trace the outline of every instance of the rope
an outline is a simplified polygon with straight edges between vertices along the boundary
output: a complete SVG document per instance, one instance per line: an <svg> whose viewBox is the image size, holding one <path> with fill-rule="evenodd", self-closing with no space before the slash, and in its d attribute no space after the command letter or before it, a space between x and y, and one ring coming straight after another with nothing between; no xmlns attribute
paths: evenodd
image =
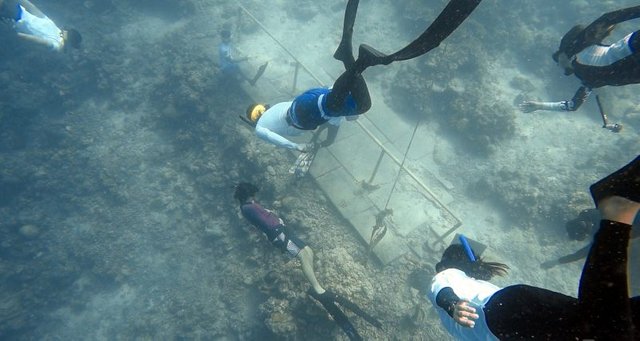
<svg viewBox="0 0 640 341"><path fill-rule="evenodd" d="M356 119L355 123L380 147L382 151L392 159L400 168L392 189L385 205L385 209L386 209L399 177L401 171L405 171L431 198L431 200L437 204L455 219L456 223L452 229L455 230L462 222L445 204L441 202L433 192L410 170L405 167L404 164L419 125L421 121L418 121L415 127L408 147L405 153L402 161L398 160L384 144L366 127ZM236 4L270 37L318 83L323 86L323 82L308 68L288 49L247 9L237 0L235 0ZM433 78L431 81L431 87L433 87ZM443 45L445 50L447 45ZM367 118L369 122L373 123Z"/></svg>
<svg viewBox="0 0 640 341"><path fill-rule="evenodd" d="M421 121L422 120L418 120L413 130L409 144L407 147L405 152L397 174L391 190L388 197L384 207L385 211L387 208L389 203L396 186L399 180L400 176L401 173L404 168L404 166L408 153L409 152L415 136L417 130Z"/></svg>

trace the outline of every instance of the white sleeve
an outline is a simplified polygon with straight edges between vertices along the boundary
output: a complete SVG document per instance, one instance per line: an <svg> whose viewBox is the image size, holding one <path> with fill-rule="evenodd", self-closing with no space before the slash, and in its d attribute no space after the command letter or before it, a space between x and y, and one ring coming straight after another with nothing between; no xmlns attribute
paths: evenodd
<svg viewBox="0 0 640 341"><path fill-rule="evenodd" d="M295 143L276 133L264 127L257 125L255 131L256 129L256 135L260 138L268 142L277 146L296 150L301 148L299 144Z"/></svg>
<svg viewBox="0 0 640 341"><path fill-rule="evenodd" d="M452 286L450 282L449 278L446 274L441 272L435 275L431 283L430 290L428 294L429 298L435 303L435 299L440 291L445 288L447 287L451 287Z"/></svg>

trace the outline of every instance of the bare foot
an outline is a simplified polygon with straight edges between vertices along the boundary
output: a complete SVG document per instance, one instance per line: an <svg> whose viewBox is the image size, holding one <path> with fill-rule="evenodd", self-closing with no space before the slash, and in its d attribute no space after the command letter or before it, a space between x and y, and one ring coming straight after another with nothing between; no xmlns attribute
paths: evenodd
<svg viewBox="0 0 640 341"><path fill-rule="evenodd" d="M634 220L636 215L640 209L640 203L635 202L619 196L613 196L604 199L599 202L598 207L602 215L602 219L620 222L631 225Z"/></svg>

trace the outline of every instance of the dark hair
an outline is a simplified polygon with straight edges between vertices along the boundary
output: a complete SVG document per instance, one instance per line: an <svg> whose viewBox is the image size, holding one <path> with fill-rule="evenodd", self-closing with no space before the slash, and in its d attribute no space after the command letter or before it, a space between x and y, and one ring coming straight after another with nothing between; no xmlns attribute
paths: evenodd
<svg viewBox="0 0 640 341"><path fill-rule="evenodd" d="M575 25L565 34L561 40L560 45L558 49L552 56L555 62L558 62L560 53L565 53L570 59L576 54L583 48L583 43L580 41L584 40L582 36L585 28L583 25Z"/></svg>
<svg viewBox="0 0 640 341"><path fill-rule="evenodd" d="M466 253L464 247L460 244L451 244L444 252L441 261L435 265L436 272L440 272L449 268L455 268L464 272L470 276L482 280L489 280L495 276L502 276L506 275L509 268L506 264L494 262L486 262L474 253L476 261L471 261Z"/></svg>
<svg viewBox="0 0 640 341"><path fill-rule="evenodd" d="M246 202L249 198L253 197L259 190L258 187L250 183L242 182L236 186L234 196L235 199L238 200L241 205Z"/></svg>
<svg viewBox="0 0 640 341"><path fill-rule="evenodd" d="M76 48L79 48L82 41L82 37L80 33L76 30L72 28L68 28L70 29L65 29L66 33L65 46Z"/></svg>
<svg viewBox="0 0 640 341"><path fill-rule="evenodd" d="M226 40L230 39L231 35L231 33L229 29L224 29L220 32L222 40Z"/></svg>
<svg viewBox="0 0 640 341"><path fill-rule="evenodd" d="M565 227L569 237L573 240L581 241L586 239L592 231L592 222L583 219L578 218L568 221L565 225Z"/></svg>

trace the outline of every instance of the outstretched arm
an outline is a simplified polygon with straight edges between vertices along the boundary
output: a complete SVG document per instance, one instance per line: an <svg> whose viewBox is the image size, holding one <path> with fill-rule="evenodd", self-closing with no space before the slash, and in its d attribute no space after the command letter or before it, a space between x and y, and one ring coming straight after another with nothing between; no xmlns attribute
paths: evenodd
<svg viewBox="0 0 640 341"><path fill-rule="evenodd" d="M474 307L470 306L468 301L460 299L454 292L452 288L446 287L441 290L436 297L436 301L437 305L446 311L448 315L452 317L457 323L464 327L473 328L475 324L474 320L478 319L479 317Z"/></svg>
<svg viewBox="0 0 640 341"><path fill-rule="evenodd" d="M586 100L592 92L589 88L582 86L576 92L571 100L567 100L558 102L549 102L527 101L522 102L519 106L521 111L527 113L539 110L556 111L576 111Z"/></svg>
<svg viewBox="0 0 640 341"><path fill-rule="evenodd" d="M589 251L591 247L590 243L589 245L588 245L573 253L559 258L557 262L560 264L565 264L584 259L588 256Z"/></svg>
<svg viewBox="0 0 640 341"><path fill-rule="evenodd" d="M590 244L573 253L559 258L555 260L548 261L541 264L541 269L549 269L557 265L570 263L584 259L588 256L589 251L591 247Z"/></svg>
<svg viewBox="0 0 640 341"><path fill-rule="evenodd" d="M48 40L39 37L34 35L23 33L19 32L21 33L17 33L18 37L27 41L42 45L51 48L55 48L52 43Z"/></svg>
<svg viewBox="0 0 640 341"><path fill-rule="evenodd" d="M303 144L299 144L289 140L282 136L266 128L260 126L256 126L256 135L260 138L268 142L277 146L300 151L305 151L307 147Z"/></svg>
<svg viewBox="0 0 640 341"><path fill-rule="evenodd" d="M337 136L339 128L339 125L329 124L322 124L317 130L314 134L312 139L312 143L316 143L321 133L325 130L327 130L327 135L324 141L319 143L320 147L327 147L331 145L335 140Z"/></svg>

